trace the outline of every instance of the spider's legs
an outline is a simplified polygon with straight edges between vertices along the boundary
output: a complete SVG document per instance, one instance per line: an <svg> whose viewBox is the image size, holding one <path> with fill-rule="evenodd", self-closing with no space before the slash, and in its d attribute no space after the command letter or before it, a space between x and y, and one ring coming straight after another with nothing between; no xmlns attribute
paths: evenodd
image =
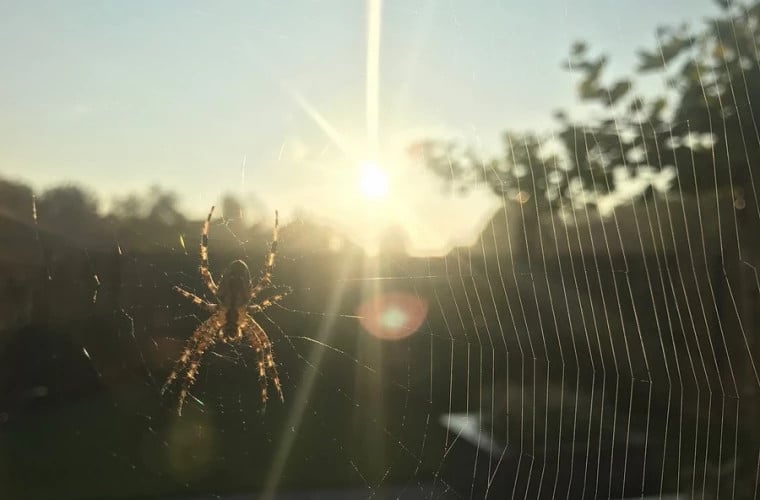
<svg viewBox="0 0 760 500"><path fill-rule="evenodd" d="M264 273L256 285L251 292L251 299L255 298L261 291L271 285L271 279L274 265L278 242L278 235L279 219L278 212L275 210L275 221L272 240L269 251L266 256Z"/></svg>
<svg viewBox="0 0 760 500"><path fill-rule="evenodd" d="M256 350L259 356L258 364L260 381L262 389L262 399L265 403L267 399L267 388L268 378L271 378L274 384L281 401L284 401L281 384L272 351L272 345L266 333L256 321L249 316L246 331L250 336L250 340L253 346Z"/></svg>
<svg viewBox="0 0 760 500"><path fill-rule="evenodd" d="M267 368L274 383L277 392L281 401L284 402L284 396L282 390L281 382L279 376L275 361L274 360L272 346L270 341L266 337L265 346Z"/></svg>
<svg viewBox="0 0 760 500"><path fill-rule="evenodd" d="M201 262L200 269L200 273L204 282L212 294L215 296L218 290L218 288L209 269L208 250L208 246L209 242L208 237L211 218L215 207L213 205L203 226L200 250Z"/></svg>
<svg viewBox="0 0 760 500"><path fill-rule="evenodd" d="M194 333L176 364L173 370L162 387L161 394L176 380L179 374L189 363L190 367L187 373L180 396L178 412L180 414L187 392L194 381L197 373L201 357L204 353L214 342L214 334L220 328L221 324L218 314L213 316L199 326Z"/></svg>
<svg viewBox="0 0 760 500"><path fill-rule="evenodd" d="M254 314L260 312L277 303L285 297L292 293L292 288L287 287L282 293L272 296L260 302L261 303L251 304L248 308L249 313Z"/></svg>
<svg viewBox="0 0 760 500"><path fill-rule="evenodd" d="M195 332L192 337L187 343L185 348L182 353L182 354L175 364L174 368L161 388L160 393L163 395L167 389L176 379L179 373L185 366L191 357L197 350L204 332L199 328Z"/></svg>
<svg viewBox="0 0 760 500"><path fill-rule="evenodd" d="M201 359L206 350L214 343L213 338L207 338L209 337L203 339L197 348L193 357L190 363L190 367L186 374L180 393L177 414L181 416L183 405L190 388L195 382L195 378L199 369Z"/></svg>
<svg viewBox="0 0 760 500"><path fill-rule="evenodd" d="M210 312L216 312L217 305L208 302L194 294L178 286L173 286L172 289L184 297L190 299L193 303L202 307Z"/></svg>
<svg viewBox="0 0 760 500"><path fill-rule="evenodd" d="M266 373L265 363L265 356L264 358L262 347L258 346L256 350L259 359L257 363L258 367L262 401L265 405L268 399L268 381Z"/></svg>
<svg viewBox="0 0 760 500"><path fill-rule="evenodd" d="M255 350L259 359L257 362L259 379L261 390L262 403L266 404L268 397L268 383L266 369L266 360L263 349L262 341L255 328L252 326L253 320L249 318L246 328L246 333L249 333L251 345Z"/></svg>

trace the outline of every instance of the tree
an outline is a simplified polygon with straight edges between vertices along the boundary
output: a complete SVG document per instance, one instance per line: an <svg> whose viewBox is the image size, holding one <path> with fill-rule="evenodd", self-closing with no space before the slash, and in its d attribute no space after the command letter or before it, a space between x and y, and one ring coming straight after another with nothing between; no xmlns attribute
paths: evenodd
<svg viewBox="0 0 760 500"><path fill-rule="evenodd" d="M22 184L0 179L0 214L7 217L25 222L31 222L33 211L33 194L31 188Z"/></svg>
<svg viewBox="0 0 760 500"><path fill-rule="evenodd" d="M171 226L177 226L185 223L185 218L177 207L178 200L176 194L170 191L167 191L157 186L152 186L149 190L146 200L149 207L147 216L148 220L158 225Z"/></svg>
<svg viewBox="0 0 760 500"><path fill-rule="evenodd" d="M561 157L551 150L549 141L535 134L510 132L503 133L504 153L500 158L482 159L470 148L463 148L451 141L444 142L432 140L421 141L410 148L412 156L421 160L435 173L442 178L456 191L465 192L475 184L486 183L497 196L519 201L524 199L526 193L535 193L544 205L548 204L553 205L566 191L570 178L567 174L567 168Z"/></svg>
<svg viewBox="0 0 760 500"><path fill-rule="evenodd" d="M245 216L242 204L238 198L232 194L228 194L224 195L221 202L221 214L226 219L233 220L242 225L245 220Z"/></svg>
<svg viewBox="0 0 760 500"><path fill-rule="evenodd" d="M136 193L132 193L124 197L115 199L112 204L111 210L111 214L122 220L129 219L136 219L140 218L144 209L141 198Z"/></svg>
<svg viewBox="0 0 760 500"><path fill-rule="evenodd" d="M40 222L52 232L65 237L75 239L89 238L96 232L99 226L98 203L97 198L91 193L76 186L62 186L47 190L41 196L37 204L37 209Z"/></svg>
<svg viewBox="0 0 760 500"><path fill-rule="evenodd" d="M584 42L575 43L566 64L567 69L579 74L578 95L581 102L599 107L601 118L575 123L562 111L555 113L560 128L552 138L526 133L505 133L504 138L505 152L499 158L484 159L450 142L424 141L413 146L413 153L421 158L432 171L462 189L477 183L486 183L498 194L510 199L522 191L532 191L545 204L556 207L560 198L577 201L579 191L588 199L614 188L614 169L624 168L634 175L643 168L675 169L682 189L688 191L733 187L747 194L757 192L757 180L750 166L760 158L760 46L760 1L747 6L723 0L718 2L722 8L721 16L708 21L701 30L694 31L685 26L658 28L655 48L638 51L639 61L632 77L605 83L603 76L609 60L606 56L593 56ZM646 97L636 92L636 77L642 77L659 71L667 85L661 95Z"/></svg>
<svg viewBox="0 0 760 500"><path fill-rule="evenodd" d="M185 218L177 207L178 200L176 194L157 186L151 186L144 195L132 193L124 197L115 199L111 209L111 215L123 220L132 220L145 219L145 221L158 226L174 226L181 225L185 222Z"/></svg>

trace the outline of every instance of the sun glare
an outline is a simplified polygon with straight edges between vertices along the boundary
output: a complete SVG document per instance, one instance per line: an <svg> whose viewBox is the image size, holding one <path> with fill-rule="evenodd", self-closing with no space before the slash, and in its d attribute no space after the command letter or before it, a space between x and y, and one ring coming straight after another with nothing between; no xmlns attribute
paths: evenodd
<svg viewBox="0 0 760 500"><path fill-rule="evenodd" d="M388 174L374 162L363 162L360 167L361 168L360 177L360 187L363 194L370 199L377 199L385 197L388 192Z"/></svg>

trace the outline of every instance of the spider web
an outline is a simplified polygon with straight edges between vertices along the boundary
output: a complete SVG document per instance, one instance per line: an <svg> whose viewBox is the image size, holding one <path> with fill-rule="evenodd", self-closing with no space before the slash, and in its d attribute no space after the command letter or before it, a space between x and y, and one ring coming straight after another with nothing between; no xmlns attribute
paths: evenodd
<svg viewBox="0 0 760 500"><path fill-rule="evenodd" d="M534 203L505 203L472 247L456 249L444 257L414 259L399 255L369 259L355 249L319 252L294 245L299 222L283 228L274 282L295 288L288 301L257 316L273 342L287 401L260 403L254 353L244 345L215 348L206 357L182 418L175 418L176 394L161 398L157 393L185 340L205 316L170 293L174 283L202 293L195 252L178 245L168 254L132 256L124 249L116 255L122 269L121 302L103 326L100 314L84 319L80 354L113 400L95 413L102 423L130 422L123 432L141 436L137 447L110 438L93 451L137 490L158 481L169 491L232 493L244 491L284 492L310 489L349 490L351 495L448 498L492 496L571 498L674 493L680 485L688 494L733 492L755 451L743 449L738 367L744 365L745 383L757 383L737 291L748 275L754 282L754 265L738 257L735 220L729 233L717 218L734 219L733 201L716 192L691 201L684 198L645 200L620 208L604 220L581 208L562 217L541 212ZM369 298L397 292L427 303L425 319L411 336L392 341L374 337L361 325L361 304ZM246 241L223 218L211 225L211 271L240 256L252 265L264 259L267 230ZM107 303L108 277L102 272L91 274L82 293L92 304ZM84 435L100 435L95 420L80 415L75 428ZM731 252L738 276L728 272ZM116 336L116 350L102 337Z"/></svg>
<svg viewBox="0 0 760 500"><path fill-rule="evenodd" d="M412 258L391 250L370 258L348 242L332 246L329 230L300 219L282 228L273 281L294 291L286 300L256 317L272 340L286 401L260 402L255 355L246 345L217 346L206 355L182 417L175 416L176 394L158 394L186 339L206 316L170 292L176 284L202 295L204 288L197 271L199 230L173 236L177 243L138 252L114 243L82 250L75 239L62 265L52 261L39 234L36 204L27 236L45 264L52 298L68 295L83 307L76 320L46 333L70 338L61 356L77 359L58 372L55 364L38 380L22 370L14 380L40 402L56 399L56 376L91 384L94 392L48 404L39 415L9 403L1 417L15 433L2 436L7 449L28 451L0 457L10 485L54 470L72 475L68 496L212 495L219 498L256 492L281 498L317 489L332 498L593 498L683 495L687 497L748 498L755 494L760 453L752 422L759 387L754 340L759 264L744 251L760 223L760 207L754 192L738 197L733 186L686 194L678 177L667 196L642 197L637 194L603 217L587 206L563 202L556 213L540 208L537 197L504 197L502 208L492 217L473 246L456 248L443 257ZM250 232L232 219L220 218L211 225L210 267L217 278L228 262L242 257L255 273L262 267L270 233L266 220ZM44 426L66 429L48 450ZM108 478L82 489L83 475ZM18 359L35 360L35 353L10 351ZM42 483L31 493L43 498L48 492ZM45 449L50 462L34 465ZM603 193L609 186L592 184L592 192ZM744 140L760 141L750 128Z"/></svg>

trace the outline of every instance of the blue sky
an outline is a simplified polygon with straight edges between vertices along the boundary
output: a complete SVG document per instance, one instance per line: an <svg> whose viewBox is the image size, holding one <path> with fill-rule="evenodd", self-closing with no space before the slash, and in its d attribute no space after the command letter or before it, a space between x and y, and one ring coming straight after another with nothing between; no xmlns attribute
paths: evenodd
<svg viewBox="0 0 760 500"><path fill-rule="evenodd" d="M365 110L367 39L367 4L359 1L94 1L0 2L0 134L0 174L41 188L70 181L90 188L104 200L158 184L180 194L184 210L198 216L224 192L256 197L290 215L298 210L314 213L352 232L366 231L366 214L386 213L369 225L379 231L389 223L427 234L430 246L461 238L494 209L494 201L476 193L472 200L445 199L423 171L404 163L404 147L417 138L457 136L473 144L494 145L503 129L548 129L553 109L574 107L574 79L560 68L572 41L583 39L611 56L613 72L633 67L636 48L652 46L656 26L686 21L695 24L718 10L710 0L385 1L382 5L379 73L379 160L389 174L393 207L364 204L355 192L362 148L367 148ZM350 144L359 157L346 158L304 108L306 102Z"/></svg>

